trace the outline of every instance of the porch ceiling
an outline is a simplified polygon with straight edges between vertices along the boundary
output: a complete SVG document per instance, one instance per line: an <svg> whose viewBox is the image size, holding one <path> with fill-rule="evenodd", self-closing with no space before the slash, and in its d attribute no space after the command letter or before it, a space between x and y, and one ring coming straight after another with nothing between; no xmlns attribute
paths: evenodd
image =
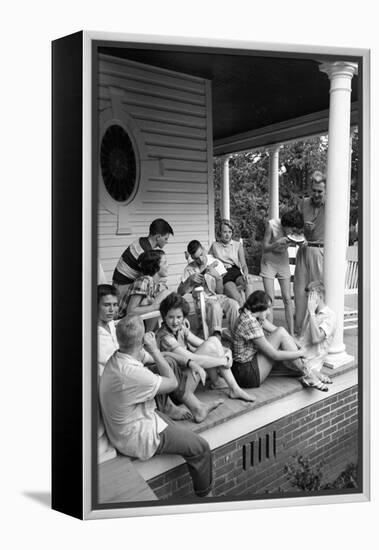
<svg viewBox="0 0 379 550"><path fill-rule="evenodd" d="M320 55L317 60L309 55L256 52L235 50L236 54L219 48L190 48L182 46L175 47L175 51L170 51L169 46L157 46L153 49L108 47L99 49L100 52L208 79L212 81L213 131L213 137L216 146L218 141L243 133L249 132L327 110L329 106L329 78L318 70L319 61L338 60L342 57ZM355 76L352 81L352 103L358 99L358 80ZM342 59L357 61L357 58L347 58Z"/></svg>

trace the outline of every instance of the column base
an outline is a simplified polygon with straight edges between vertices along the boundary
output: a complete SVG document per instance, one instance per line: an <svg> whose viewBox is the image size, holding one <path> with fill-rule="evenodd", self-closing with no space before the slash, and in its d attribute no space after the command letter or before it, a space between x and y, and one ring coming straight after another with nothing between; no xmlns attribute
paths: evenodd
<svg viewBox="0 0 379 550"><path fill-rule="evenodd" d="M325 361L323 366L327 367L331 369L335 369L346 365L354 361L355 361L355 357L345 352L347 351L342 351L342 352L330 354L326 357Z"/></svg>

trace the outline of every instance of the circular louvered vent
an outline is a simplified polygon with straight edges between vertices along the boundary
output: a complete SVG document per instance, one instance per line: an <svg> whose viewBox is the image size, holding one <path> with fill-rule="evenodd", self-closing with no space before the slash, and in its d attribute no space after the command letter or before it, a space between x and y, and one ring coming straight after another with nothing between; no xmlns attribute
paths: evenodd
<svg viewBox="0 0 379 550"><path fill-rule="evenodd" d="M100 157L101 170L104 183L108 192L113 199L119 202L126 202L134 192L136 184L136 158L131 140L125 130L120 125L111 125L104 134L101 144Z"/></svg>

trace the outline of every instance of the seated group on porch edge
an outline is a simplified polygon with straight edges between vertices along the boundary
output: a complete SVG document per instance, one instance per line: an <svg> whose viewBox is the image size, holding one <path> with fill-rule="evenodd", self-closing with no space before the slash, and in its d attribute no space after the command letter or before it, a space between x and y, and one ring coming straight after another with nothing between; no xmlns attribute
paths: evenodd
<svg viewBox="0 0 379 550"><path fill-rule="evenodd" d="M189 465L195 491L200 496L208 495L211 487L211 470L203 464L209 464L209 449L202 438L194 433L189 439L186 428L179 428L174 420L189 419L201 423L213 409L222 405L223 400L218 399L205 404L195 395L196 387L209 379L209 388L224 389L227 397L251 402L256 398L248 389L260 386L280 361L280 374L297 375L303 385L326 391L331 380L320 372L335 330L335 316L325 303L324 287L320 279L311 281L304 290L306 305L302 326L295 339L291 325L289 331L272 323L271 275L286 279L285 256L290 234L301 234L304 223L297 210L286 214L279 220L269 222L264 239L264 256L262 260L262 277L270 280L263 291L252 292L242 244L232 240L232 224L224 219L220 227L221 239L213 244L209 255L199 241L193 239L187 247L188 262L176 293L167 288L168 265L163 249L173 231L165 220L157 219L152 222L148 237L141 237L126 249L115 269L112 285L102 284L98 286L98 337L99 388L102 418L99 422L100 430L104 423L109 440L120 453L144 459L159 453L182 454ZM204 340L192 332L188 321L189 305L185 296L192 292L195 296L200 285L205 302L205 314L210 336ZM143 322L140 316L159 310L162 323L158 328L158 315ZM202 466L198 469L195 457L202 456ZM221 327L225 314L227 329ZM307 248L307 241L300 246Z"/></svg>

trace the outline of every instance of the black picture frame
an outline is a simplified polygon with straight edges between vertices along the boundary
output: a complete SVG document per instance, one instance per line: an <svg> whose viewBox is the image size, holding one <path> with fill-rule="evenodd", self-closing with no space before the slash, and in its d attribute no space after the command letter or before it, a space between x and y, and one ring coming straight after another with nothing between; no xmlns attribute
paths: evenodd
<svg viewBox="0 0 379 550"><path fill-rule="evenodd" d="M52 508L83 519L210 510L217 510L298 504L302 502L341 502L366 500L369 496L368 430L368 404L369 359L368 353L369 297L362 289L369 272L368 239L368 210L369 198L368 161L368 122L369 52L364 50L233 43L222 44L192 40L163 39L159 37L141 37L82 31L53 42L53 79L52 86L53 108L53 165L52 169L53 189L52 205L53 215L53 306L52 469ZM99 190L98 53L106 48L152 52L157 50L186 55L195 52L201 55L257 55L268 58L333 60L348 59L358 63L357 122L360 128L360 193L359 218L362 222L362 240L359 247L359 323L358 382L359 486L354 490L335 491L331 496L324 492L306 496L288 492L284 495L253 494L243 498L231 495L207 499L206 505L190 498L150 502L143 501L100 503L98 491L97 442L97 390L96 361L97 347L96 332L98 235L97 222ZM67 302L65 290L69 286L72 297ZM70 208L70 218L65 214Z"/></svg>

